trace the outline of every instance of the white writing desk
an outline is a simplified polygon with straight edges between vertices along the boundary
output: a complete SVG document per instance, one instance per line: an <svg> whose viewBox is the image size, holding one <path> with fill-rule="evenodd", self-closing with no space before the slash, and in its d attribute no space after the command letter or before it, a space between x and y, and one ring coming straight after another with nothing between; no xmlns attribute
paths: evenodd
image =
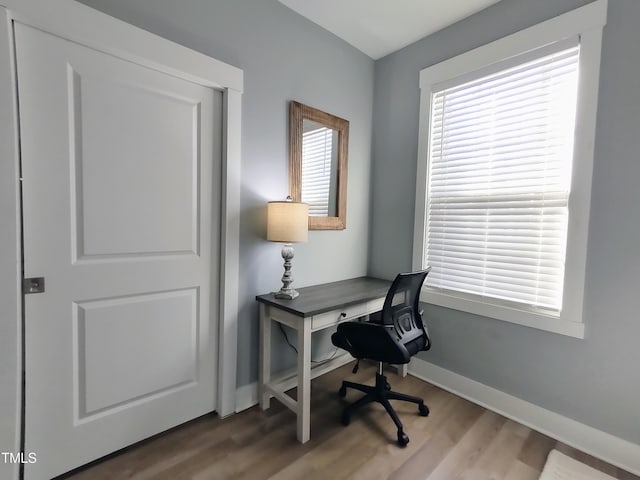
<svg viewBox="0 0 640 480"><path fill-rule="evenodd" d="M300 295L294 300L276 299L272 293L257 296L256 300L260 303L260 348L259 393L260 405L263 410L269 408L271 397L275 397L297 414L297 438L302 444L310 439L310 380L348 362L353 358L347 353L312 368L311 359L311 333L334 326L341 322L358 318L381 310L391 281L367 277L351 279L298 289ZM296 372L271 378L271 333L272 321L286 325L296 330L298 355ZM293 387L297 387L297 400L284 393Z"/></svg>

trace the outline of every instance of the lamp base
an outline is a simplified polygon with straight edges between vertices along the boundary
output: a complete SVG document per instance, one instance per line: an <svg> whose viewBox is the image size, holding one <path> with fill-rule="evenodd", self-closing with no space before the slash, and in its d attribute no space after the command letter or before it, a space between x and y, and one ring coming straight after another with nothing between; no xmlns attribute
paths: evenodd
<svg viewBox="0 0 640 480"><path fill-rule="evenodd" d="M280 291L276 292L274 292L274 297L280 299L287 299L291 300L299 296L299 292L298 292L294 289L289 289L285 290L281 289Z"/></svg>
<svg viewBox="0 0 640 480"><path fill-rule="evenodd" d="M280 290L274 293L275 298L282 299L287 299L291 300L297 297L299 294L296 290L292 288L293 278L291 274L292 260L294 256L294 250L291 244L285 244L282 249L281 253L284 260L284 273L282 279L283 284Z"/></svg>

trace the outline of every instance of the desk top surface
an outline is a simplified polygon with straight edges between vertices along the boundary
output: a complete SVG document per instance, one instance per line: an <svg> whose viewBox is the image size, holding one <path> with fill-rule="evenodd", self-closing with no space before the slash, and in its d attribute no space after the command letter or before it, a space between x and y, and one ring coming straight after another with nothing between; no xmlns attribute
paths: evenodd
<svg viewBox="0 0 640 480"><path fill-rule="evenodd" d="M274 306L298 316L306 317L385 296L392 282L391 281L369 277L356 278L296 289L300 292L298 297L292 300L278 299L271 293L255 296L258 302Z"/></svg>

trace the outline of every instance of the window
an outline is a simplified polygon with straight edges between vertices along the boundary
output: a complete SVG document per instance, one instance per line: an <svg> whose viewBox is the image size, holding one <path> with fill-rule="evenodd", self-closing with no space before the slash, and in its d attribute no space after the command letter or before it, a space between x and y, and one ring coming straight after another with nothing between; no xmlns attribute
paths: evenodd
<svg viewBox="0 0 640 480"><path fill-rule="evenodd" d="M593 151L601 32L606 12L606 3L602 0L421 71L421 115L416 208L414 264L418 267L432 266L423 297L427 302L582 338L582 299Z"/></svg>
<svg viewBox="0 0 640 480"><path fill-rule="evenodd" d="M569 46L559 45L557 51L540 53L536 59L505 68L501 65L496 72L460 85L436 88L432 93L425 260L432 268L428 283L433 287L463 292L487 298L529 305L557 314L561 308L568 218L569 180L572 162L579 50L576 38Z"/></svg>

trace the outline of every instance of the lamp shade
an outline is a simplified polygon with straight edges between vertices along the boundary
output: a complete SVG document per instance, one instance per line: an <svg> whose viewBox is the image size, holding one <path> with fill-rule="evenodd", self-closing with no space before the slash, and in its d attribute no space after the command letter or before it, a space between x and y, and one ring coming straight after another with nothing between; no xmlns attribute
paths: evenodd
<svg viewBox="0 0 640 480"><path fill-rule="evenodd" d="M286 201L274 201L268 203L267 212L267 239L271 241L289 243L307 241L308 233L308 205L305 203Z"/></svg>

